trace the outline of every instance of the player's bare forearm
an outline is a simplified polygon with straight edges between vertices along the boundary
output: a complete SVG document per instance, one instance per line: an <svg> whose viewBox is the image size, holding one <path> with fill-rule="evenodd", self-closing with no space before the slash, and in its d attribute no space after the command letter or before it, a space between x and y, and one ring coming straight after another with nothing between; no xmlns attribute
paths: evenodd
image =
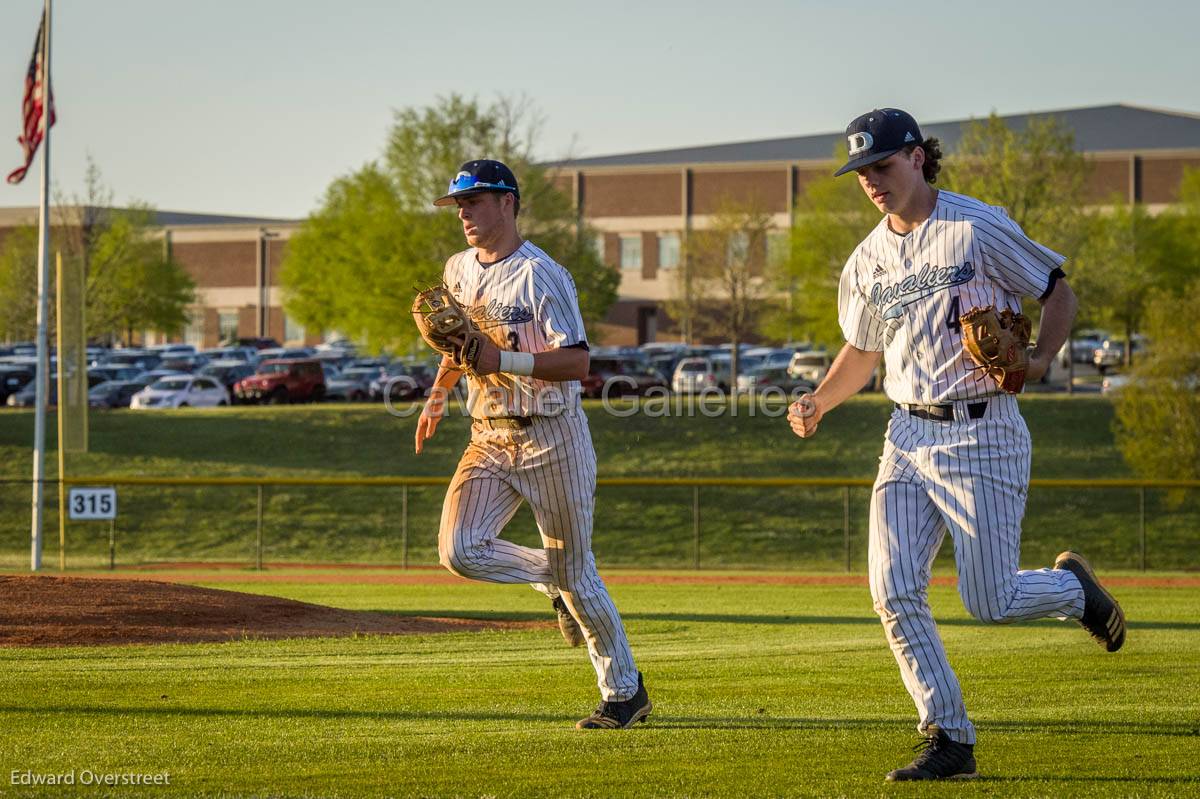
<svg viewBox="0 0 1200 799"><path fill-rule="evenodd" d="M839 353L825 378L813 394L813 400L821 406L822 413L831 410L862 389L879 363L882 353L859 349L847 343Z"/></svg>
<svg viewBox="0 0 1200 799"><path fill-rule="evenodd" d="M1061 279L1056 282L1054 289L1042 304L1042 314L1036 346L1030 356L1030 362L1027 373L1027 380L1037 380L1046 373L1055 355L1067 340L1077 311L1078 303L1076 296L1066 281Z"/></svg>
<svg viewBox="0 0 1200 799"><path fill-rule="evenodd" d="M541 380L554 381L582 380L587 376L590 364L590 355L588 350L580 348L558 348L534 354L533 377Z"/></svg>
<svg viewBox="0 0 1200 799"><path fill-rule="evenodd" d="M462 370L457 368L449 358L443 357L431 391L435 389L441 389L444 391L448 391L456 385L463 374Z"/></svg>

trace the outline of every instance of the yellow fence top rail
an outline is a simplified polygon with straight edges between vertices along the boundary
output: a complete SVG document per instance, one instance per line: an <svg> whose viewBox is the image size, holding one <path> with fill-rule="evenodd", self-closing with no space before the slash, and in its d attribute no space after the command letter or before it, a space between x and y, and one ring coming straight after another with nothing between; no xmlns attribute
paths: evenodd
<svg viewBox="0 0 1200 799"><path fill-rule="evenodd" d="M250 477L158 477L97 475L93 476L67 476L62 482L67 485L158 486L196 487L213 486L328 486L359 487L446 486L450 477L290 477L272 476ZM598 479L599 486L721 487L871 487L873 478L729 477L611 477ZM1200 488L1200 480L1151 480L1128 478L1098 479L1035 479L1029 481L1033 488Z"/></svg>

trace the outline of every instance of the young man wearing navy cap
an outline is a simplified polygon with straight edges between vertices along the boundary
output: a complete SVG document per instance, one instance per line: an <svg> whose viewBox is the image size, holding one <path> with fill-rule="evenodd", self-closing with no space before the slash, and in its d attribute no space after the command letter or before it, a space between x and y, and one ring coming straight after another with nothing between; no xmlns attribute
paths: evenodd
<svg viewBox="0 0 1200 799"><path fill-rule="evenodd" d="M580 397L580 382L589 372L589 349L571 273L517 232L520 194L516 178L505 164L491 159L465 162L434 205L456 206L468 247L447 260L442 280L486 337L473 374L468 376L468 405L473 419L470 442L448 487L439 528L439 560L451 573L493 583L528 583L552 600L564 639L573 647L586 643L602 699L594 713L575 724L578 729L625 729L647 718L653 708L634 660L619 613L598 573L591 546L597 461ZM416 429L415 448L418 455L445 413L445 396L463 374L445 357ZM524 500L530 505L545 548L527 548L498 537Z"/></svg>
<svg viewBox="0 0 1200 799"><path fill-rule="evenodd" d="M899 109L883 108L855 118L846 129L849 159L835 174L855 172L863 190L884 216L874 230L857 246L843 269L839 289L839 320L846 342L822 384L790 408L789 425L801 439L814 435L823 416L863 387L882 358L886 363L885 392L894 404L870 505L869 574L872 597L905 684L919 712L918 730L926 739L915 761L886 775L889 781L969 778L976 776L975 732L926 599L932 564L947 530L953 538L959 593L968 611L983 622L1004 623L1047 617L1075 619L1110 653L1124 644L1125 620L1119 605L1101 586L1086 560L1072 551L1061 553L1052 569L1019 570L1019 547L1030 470L1030 436L1014 395L980 372L963 347L960 318L969 309L988 306L1020 313L1022 297L1036 297L1043 307L1037 345L1031 350L1025 380L1040 379L1068 336L1077 303L1061 268L1064 258L1028 238L1003 209L934 187L942 157L937 139L924 138L914 118Z"/></svg>

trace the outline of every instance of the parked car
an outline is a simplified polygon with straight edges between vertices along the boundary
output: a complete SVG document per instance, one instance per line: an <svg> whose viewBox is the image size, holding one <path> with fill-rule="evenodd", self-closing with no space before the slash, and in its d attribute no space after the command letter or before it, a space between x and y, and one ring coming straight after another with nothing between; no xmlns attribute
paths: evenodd
<svg viewBox="0 0 1200 799"><path fill-rule="evenodd" d="M371 382L383 373L383 367L358 366L345 368L332 381L327 378L325 396L327 400L334 401L363 402L369 399Z"/></svg>
<svg viewBox="0 0 1200 799"><path fill-rule="evenodd" d="M245 361L237 360L213 360L197 371L198 375L214 378L230 392L231 400L234 398L233 389L237 382L256 373L255 367Z"/></svg>
<svg viewBox="0 0 1200 799"><path fill-rule="evenodd" d="M160 366L162 359L156 354L138 350L127 350L113 352L102 365L107 366L131 366L146 370L153 370Z"/></svg>
<svg viewBox="0 0 1200 799"><path fill-rule="evenodd" d="M134 379L144 371L136 366L124 366L106 365L91 367L88 371L89 376L95 375L103 380L101 381L129 381Z"/></svg>
<svg viewBox="0 0 1200 799"><path fill-rule="evenodd" d="M757 367L737 375L737 390L744 393L752 391L759 392L772 387L780 389L789 395L795 391L813 391L816 385L808 380L793 378L789 373L787 365L782 366L774 365L766 365Z"/></svg>
<svg viewBox="0 0 1200 799"><path fill-rule="evenodd" d="M259 351L260 360L264 361L270 359L312 359L315 351L314 349L306 347L277 347L263 349Z"/></svg>
<svg viewBox="0 0 1200 799"><path fill-rule="evenodd" d="M93 387L89 392L89 406L93 408L129 408L133 396L146 387L141 382L114 380L101 383Z"/></svg>
<svg viewBox="0 0 1200 799"><path fill-rule="evenodd" d="M692 393L712 388L722 391L729 391L730 361L726 359L699 357L689 357L680 361L675 370L672 381L672 390L678 393Z"/></svg>
<svg viewBox="0 0 1200 799"><path fill-rule="evenodd" d="M238 402L279 404L299 402L318 402L324 398L326 387L321 363L314 359L273 359L264 361L259 365L254 375L245 378L234 385L234 396Z"/></svg>
<svg viewBox="0 0 1200 799"><path fill-rule="evenodd" d="M1058 358L1062 366L1068 366L1068 347L1070 360L1078 364L1092 364L1095 349L1102 346L1105 339L1109 338L1109 334L1103 330L1087 329L1076 332L1069 342L1065 342L1060 350Z"/></svg>
<svg viewBox="0 0 1200 799"><path fill-rule="evenodd" d="M232 346L226 346L202 350L199 354L208 358L210 363L217 361L239 361L251 364L257 363L260 359L258 350L252 347Z"/></svg>
<svg viewBox="0 0 1200 799"><path fill-rule="evenodd" d="M160 364L160 368L171 369L182 372L194 373L208 363L208 357L199 354L187 355L168 354Z"/></svg>
<svg viewBox="0 0 1200 799"><path fill-rule="evenodd" d="M36 373L36 369L18 365L7 365L0 365L0 401L6 401L9 396L18 392L31 382Z"/></svg>
<svg viewBox="0 0 1200 799"><path fill-rule="evenodd" d="M385 391L389 393L391 401L405 401L417 399L427 395L433 384L436 374L436 368L424 363L416 363L396 360L387 364L381 374L370 382L368 390L369 398L373 401L382 401Z"/></svg>
<svg viewBox="0 0 1200 799"><path fill-rule="evenodd" d="M183 375L188 373L165 369L154 369L141 372L131 380L141 383L144 387L156 382L163 377Z"/></svg>
<svg viewBox="0 0 1200 799"><path fill-rule="evenodd" d="M668 382L658 370L651 366L649 360L633 355L619 355L607 357L594 357L590 359L589 373L586 379L581 382L584 396L594 398L603 396L607 384L609 396L643 395L653 388L669 388Z"/></svg>
<svg viewBox="0 0 1200 799"><path fill-rule="evenodd" d="M1092 362L1102 375L1106 374L1107 370L1113 367L1120 366L1124 363L1125 340L1106 339L1101 345L1093 350ZM1145 349L1147 342L1146 337L1135 334L1130 340L1130 350L1131 356L1136 356Z"/></svg>
<svg viewBox="0 0 1200 799"><path fill-rule="evenodd" d="M269 337L241 337L225 342L226 346L248 347L258 351L277 348L281 346L279 342L273 338Z"/></svg>
<svg viewBox="0 0 1200 799"><path fill-rule="evenodd" d="M229 404L229 392L213 378L186 374L164 377L134 394L130 403L130 409L151 409L224 406Z"/></svg>
<svg viewBox="0 0 1200 799"><path fill-rule="evenodd" d="M818 385L824 378L831 364L830 354L824 349L808 349L794 352L787 367L789 376L797 380L803 380Z"/></svg>
<svg viewBox="0 0 1200 799"><path fill-rule="evenodd" d="M36 394L37 380L31 380L19 390L6 396L6 404L10 407L28 408L36 406ZM57 380L52 377L48 385L47 398L47 404L54 407L57 403Z"/></svg>

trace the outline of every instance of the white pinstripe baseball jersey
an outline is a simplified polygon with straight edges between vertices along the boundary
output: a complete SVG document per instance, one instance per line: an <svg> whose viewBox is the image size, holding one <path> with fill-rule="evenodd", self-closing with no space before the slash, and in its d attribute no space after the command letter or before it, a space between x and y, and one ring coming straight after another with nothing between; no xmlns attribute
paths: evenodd
<svg viewBox="0 0 1200 799"><path fill-rule="evenodd" d="M1002 208L990 206L970 197L941 190L931 217L906 236L891 232L886 216L853 252L843 270L839 288L839 321L847 342L862 350L884 352L886 371L884 391L896 403L933 404L995 395L998 389L992 381L977 380L978 373L962 346L959 316L972 307L988 305L1019 311L1021 296L1045 297L1061 273L1062 256L1029 239Z"/></svg>
<svg viewBox="0 0 1200 799"><path fill-rule="evenodd" d="M903 679L920 715L918 729L925 733L935 725L959 743L975 743L975 731L925 597L933 562L947 530L953 538L960 593L967 609L980 621L1003 623L1044 617L1077 618L1084 612L1081 585L1069 571L1053 569L1019 570L1020 538L1028 485L1031 441L1014 396L1000 393L993 380L980 380L962 346L959 316L973 306L989 305L1019 311L1022 296L1047 297L1062 274L1063 257L1029 239L1003 210L962 195L940 190L931 216L906 236L892 233L886 216L853 253L843 270L839 291L839 319L847 342L859 349L885 353L887 396L898 404L947 406L949 416L924 419L898 407L893 411L871 499L869 565L872 596Z"/></svg>
<svg viewBox="0 0 1200 799"><path fill-rule="evenodd" d="M473 247L448 258L444 271L444 282L479 326L501 349L535 353L563 347L587 345L575 284L569 272L531 242L525 241L514 253L495 263L481 264ZM472 417L481 418L512 416L553 415L565 409L579 408L580 381L549 382L529 377L497 373L480 378L468 376L468 401Z"/></svg>

